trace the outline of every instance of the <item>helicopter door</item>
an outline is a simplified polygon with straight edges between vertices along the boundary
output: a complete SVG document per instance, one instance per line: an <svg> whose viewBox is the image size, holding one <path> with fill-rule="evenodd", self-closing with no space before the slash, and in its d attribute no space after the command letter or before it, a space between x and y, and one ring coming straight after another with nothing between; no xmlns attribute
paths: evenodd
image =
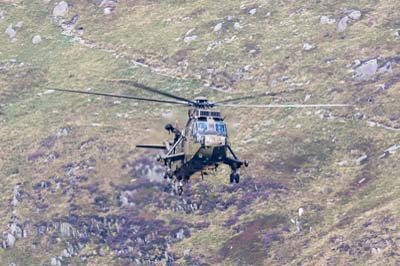
<svg viewBox="0 0 400 266"><path fill-rule="evenodd" d="M190 122L190 123L185 131L185 136L186 138L184 147L185 158L186 160L190 160L192 158L193 154L193 145L194 141L193 136L193 132L195 124L192 122Z"/></svg>

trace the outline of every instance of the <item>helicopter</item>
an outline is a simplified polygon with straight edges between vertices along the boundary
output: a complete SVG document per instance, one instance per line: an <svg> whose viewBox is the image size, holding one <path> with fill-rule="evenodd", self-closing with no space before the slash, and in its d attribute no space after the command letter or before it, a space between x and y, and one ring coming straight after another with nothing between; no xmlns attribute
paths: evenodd
<svg viewBox="0 0 400 266"><path fill-rule="evenodd" d="M250 98L251 97L243 97L214 102L210 102L207 98L203 96L197 97L192 100L156 89L132 80L113 80L122 84L133 86L142 90L163 96L170 99L158 99L98 92L56 88L50 88L56 91L85 94L134 100L160 103L165 104L185 106L189 107L187 121L184 128L180 131L177 125L167 124L164 129L170 134L173 133L174 138L171 140L166 140L162 145L152 144L139 144L135 146L139 148L160 150L165 152L156 159L166 167L164 178L171 181L174 185L174 189L180 196L183 192L183 187L195 173L201 172L202 179L205 170L217 170L218 166L222 164L229 165L231 172L229 178L229 183L239 183L240 179L240 170L249 166L249 160L240 160L233 150L229 141L226 122L220 110L215 108L222 108L226 107L235 108L305 108L328 107L345 107L350 105L342 104L237 104L230 103L238 100Z"/></svg>

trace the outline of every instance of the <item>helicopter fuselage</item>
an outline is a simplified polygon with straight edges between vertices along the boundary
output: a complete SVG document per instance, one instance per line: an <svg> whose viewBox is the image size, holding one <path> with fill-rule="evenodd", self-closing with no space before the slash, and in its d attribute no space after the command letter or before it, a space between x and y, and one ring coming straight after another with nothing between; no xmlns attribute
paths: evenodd
<svg viewBox="0 0 400 266"><path fill-rule="evenodd" d="M189 111L189 117L185 127L181 132L174 134L179 134L179 138L175 137L175 143L166 143L165 147L169 147L166 155L159 158L167 168L166 177L187 181L194 174L200 171L202 174L204 170L216 169L219 164L228 164L231 168L233 173L236 173L239 168L248 164L246 161L242 162L236 156L229 145L227 129L224 119L221 116L221 112L207 109L194 109ZM171 125L165 126L171 131Z"/></svg>

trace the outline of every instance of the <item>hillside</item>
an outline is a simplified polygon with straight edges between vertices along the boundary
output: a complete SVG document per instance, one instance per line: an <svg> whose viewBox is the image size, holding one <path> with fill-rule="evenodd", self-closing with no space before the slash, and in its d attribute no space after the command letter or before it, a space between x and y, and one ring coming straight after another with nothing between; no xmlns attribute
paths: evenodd
<svg viewBox="0 0 400 266"><path fill-rule="evenodd" d="M2 0L0 4L0 216L0 265L14 266L37 265L236 265L400 265L400 260L400 52L400 4L395 0L296 0L231 1L191 0L66 0ZM157 153L134 148L138 143L160 143L168 137L163 125L178 120L183 127L187 112L187 108L91 96L60 93L50 89L55 87L154 97L146 92L111 81L120 78L130 79L188 98L202 95L214 100L251 96L237 102L250 104L287 103L341 103L353 105L347 108L286 109L221 109L227 120L231 144L239 156L250 161L250 166L237 185L228 184L229 169L225 168L204 178L193 176L182 197L174 195L162 176L162 169L155 160Z"/></svg>

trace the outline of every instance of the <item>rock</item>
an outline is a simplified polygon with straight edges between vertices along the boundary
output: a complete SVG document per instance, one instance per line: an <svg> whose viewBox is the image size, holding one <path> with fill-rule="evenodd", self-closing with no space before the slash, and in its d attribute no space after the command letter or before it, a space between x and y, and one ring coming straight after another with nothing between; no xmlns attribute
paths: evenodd
<svg viewBox="0 0 400 266"><path fill-rule="evenodd" d="M190 256L191 250L192 249L185 249L183 252L183 256L186 257Z"/></svg>
<svg viewBox="0 0 400 266"><path fill-rule="evenodd" d="M12 234L8 233L6 235L6 248L13 248L15 244L16 240L16 239Z"/></svg>
<svg viewBox="0 0 400 266"><path fill-rule="evenodd" d="M257 11L257 9L255 8L252 9L248 11L250 12L247 12L251 15L255 15Z"/></svg>
<svg viewBox="0 0 400 266"><path fill-rule="evenodd" d="M183 229L181 229L177 232L176 237L177 239L181 240L185 238L185 234Z"/></svg>
<svg viewBox="0 0 400 266"><path fill-rule="evenodd" d="M388 62L384 63L384 65L379 68L378 73L378 74L391 73L392 71L392 64L389 60Z"/></svg>
<svg viewBox="0 0 400 266"><path fill-rule="evenodd" d="M234 25L234 29L239 30L243 28L239 22L235 22Z"/></svg>
<svg viewBox="0 0 400 266"><path fill-rule="evenodd" d="M11 202L12 205L15 206L19 203L19 200L21 196L20 190L20 186L18 185L16 185L13 189L13 200Z"/></svg>
<svg viewBox="0 0 400 266"><path fill-rule="evenodd" d="M196 29L197 28L192 28L188 30L185 34L185 36L190 36Z"/></svg>
<svg viewBox="0 0 400 266"><path fill-rule="evenodd" d="M10 37L8 38L12 39L16 37L16 31L14 30L12 25L9 25L5 31L5 33Z"/></svg>
<svg viewBox="0 0 400 266"><path fill-rule="evenodd" d="M197 36L195 35L191 36L186 36L183 41L188 44L196 40L197 38Z"/></svg>
<svg viewBox="0 0 400 266"><path fill-rule="evenodd" d="M359 165L365 164L367 162L368 158L368 156L366 155L364 155L360 157L356 160L356 163Z"/></svg>
<svg viewBox="0 0 400 266"><path fill-rule="evenodd" d="M40 35L37 35L33 36L32 40L32 44L36 45L37 44L41 43L42 41L42 39Z"/></svg>
<svg viewBox="0 0 400 266"><path fill-rule="evenodd" d="M116 8L114 7L107 7L103 9L103 13L106 15L108 15L112 13L112 11Z"/></svg>
<svg viewBox="0 0 400 266"><path fill-rule="evenodd" d="M246 66L245 65L243 69L245 70L243 71L249 72L251 69L251 65L247 65Z"/></svg>
<svg viewBox="0 0 400 266"><path fill-rule="evenodd" d="M274 79L275 80L272 80L269 84L269 86L273 88L277 86L278 85L278 81Z"/></svg>
<svg viewBox="0 0 400 266"><path fill-rule="evenodd" d="M386 150L384 151L389 153L391 154L394 154L399 148L400 150L400 144L396 144L392 146Z"/></svg>
<svg viewBox="0 0 400 266"><path fill-rule="evenodd" d="M306 51L310 51L316 48L316 46L312 44L306 43L304 43L303 46L303 50Z"/></svg>
<svg viewBox="0 0 400 266"><path fill-rule="evenodd" d="M295 224L296 228L296 233L298 233L302 231L302 226L300 221L296 218L294 219L289 220L294 224Z"/></svg>
<svg viewBox="0 0 400 266"><path fill-rule="evenodd" d="M356 59L353 63L355 67L357 67L361 65L361 61Z"/></svg>
<svg viewBox="0 0 400 266"><path fill-rule="evenodd" d="M356 10L355 10L351 12L348 16L350 19L355 20L359 20L361 17L362 13L360 11Z"/></svg>
<svg viewBox="0 0 400 266"><path fill-rule="evenodd" d="M283 76L279 79L284 82L285 82L289 80L291 78L288 76Z"/></svg>
<svg viewBox="0 0 400 266"><path fill-rule="evenodd" d="M71 257L71 255L67 249L64 249L61 254L62 257L66 257L67 258Z"/></svg>
<svg viewBox="0 0 400 266"><path fill-rule="evenodd" d="M327 17L329 16L321 16L320 19L320 23L323 24L334 24L336 23L336 19L332 18Z"/></svg>
<svg viewBox="0 0 400 266"><path fill-rule="evenodd" d="M53 10L53 16L56 17L65 17L67 14L69 10L68 2L62 1L56 5Z"/></svg>
<svg viewBox="0 0 400 266"><path fill-rule="evenodd" d="M56 257L52 257L51 260L51 266L60 266L62 265L60 260Z"/></svg>
<svg viewBox="0 0 400 266"><path fill-rule="evenodd" d="M385 150L382 155L379 156L379 159L382 159L387 157L392 154L394 154L399 148L400 150L400 144L396 144L392 146Z"/></svg>
<svg viewBox="0 0 400 266"><path fill-rule="evenodd" d="M298 216L301 217L303 215L304 211L304 209L303 208L299 208L298 212Z"/></svg>
<svg viewBox="0 0 400 266"><path fill-rule="evenodd" d="M10 233L17 239L22 238L23 236L23 232L22 228L18 225L14 223L12 223L10 227Z"/></svg>
<svg viewBox="0 0 400 266"><path fill-rule="evenodd" d="M99 7L102 7L106 5L119 3L121 1L119 0L102 0L102 1L99 5Z"/></svg>
<svg viewBox="0 0 400 266"><path fill-rule="evenodd" d="M61 223L60 228L60 233L61 237L65 237L68 238L74 236L75 236L76 233L74 228L71 224L64 222L65 223Z"/></svg>
<svg viewBox="0 0 400 266"><path fill-rule="evenodd" d="M63 128L62 128L56 133L55 137L56 135L56 138L60 138L64 136L66 136L72 131L71 128L67 127Z"/></svg>
<svg viewBox="0 0 400 266"><path fill-rule="evenodd" d="M220 31L222 28L222 24L224 23L218 23L214 28L214 32Z"/></svg>
<svg viewBox="0 0 400 266"><path fill-rule="evenodd" d="M374 248L374 246L371 250L371 254L374 255L378 255L376 254L380 253L381 249L380 251L380 248Z"/></svg>
<svg viewBox="0 0 400 266"><path fill-rule="evenodd" d="M4 19L5 18L4 13L4 12L0 10L0 20Z"/></svg>
<svg viewBox="0 0 400 266"><path fill-rule="evenodd" d="M53 93L56 91L54 90L50 89L43 92L44 95Z"/></svg>
<svg viewBox="0 0 400 266"><path fill-rule="evenodd" d="M337 26L337 32L344 32L346 30L349 20L349 18L350 17L346 16L342 18L339 22Z"/></svg>
<svg viewBox="0 0 400 266"><path fill-rule="evenodd" d="M364 63L355 69L355 71L354 78L358 81L365 81L369 80L373 78L377 72L378 68L378 64L377 59L373 59Z"/></svg>
<svg viewBox="0 0 400 266"><path fill-rule="evenodd" d="M20 21L16 23L15 27L18 28L22 28L23 24L23 21Z"/></svg>

